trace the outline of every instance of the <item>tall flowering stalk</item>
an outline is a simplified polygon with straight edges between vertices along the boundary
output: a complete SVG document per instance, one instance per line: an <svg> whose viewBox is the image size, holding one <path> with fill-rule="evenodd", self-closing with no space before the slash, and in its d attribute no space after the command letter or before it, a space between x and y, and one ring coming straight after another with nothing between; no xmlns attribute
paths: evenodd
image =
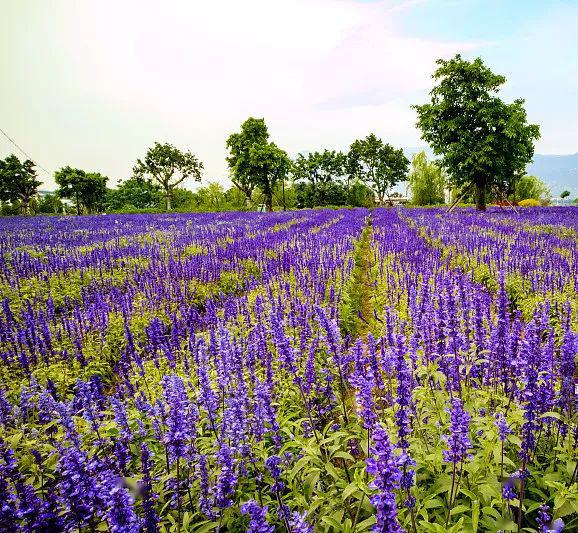
<svg viewBox="0 0 578 533"><path fill-rule="evenodd" d="M153 491L151 469L152 471L152 464L151 453L146 443L141 444L141 460L143 477L141 486L143 515L143 528L146 533L156 533L158 529L159 518L155 508L155 502L156 496Z"/></svg>
<svg viewBox="0 0 578 533"><path fill-rule="evenodd" d="M458 397L452 400L450 411L450 434L446 438L448 449L443 451L443 455L444 461L452 464L452 483L449 498L446 525L454 500L457 495L462 474L463 468L463 463L468 454L468 450L471 446L469 435L470 414L463 409L462 402ZM456 481L457 472L459 464L459 474Z"/></svg>
<svg viewBox="0 0 578 533"><path fill-rule="evenodd" d="M406 492L405 506L410 509L414 532L417 531L414 508L415 506L415 499L411 494L411 490L414 485L415 472L413 468L416 464L409 454L409 446L408 437L411 433L410 417L411 413L412 395L412 373L405 356L404 345L404 339L400 334L396 341L395 367L397 380L397 392L395 401L398 407L394 416L398 429L398 445L402 452L400 456L402 475L400 483L400 488Z"/></svg>
<svg viewBox="0 0 578 533"><path fill-rule="evenodd" d="M381 424L376 424L373 429L373 446L369 448L370 457L366 459L366 472L375 478L369 486L378 490L370 499L371 503L376 509L376 523L372 530L376 532L404 533L397 519L397 509L394 491L398 488L402 476L399 459L394 454L387 432Z"/></svg>

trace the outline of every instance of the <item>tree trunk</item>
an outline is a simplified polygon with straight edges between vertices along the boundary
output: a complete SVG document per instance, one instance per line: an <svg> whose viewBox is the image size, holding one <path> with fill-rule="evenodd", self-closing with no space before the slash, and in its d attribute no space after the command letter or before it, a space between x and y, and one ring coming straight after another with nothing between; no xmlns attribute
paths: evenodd
<svg viewBox="0 0 578 533"><path fill-rule="evenodd" d="M486 191L485 182L476 182L475 187L476 207L478 211L486 211Z"/></svg>
<svg viewBox="0 0 578 533"><path fill-rule="evenodd" d="M172 208L173 192L171 188L167 188L166 193L166 205L167 211L171 211Z"/></svg>
<svg viewBox="0 0 578 533"><path fill-rule="evenodd" d="M265 203L266 209L268 212L272 212L273 210L273 203L272 192L270 192L265 194Z"/></svg>

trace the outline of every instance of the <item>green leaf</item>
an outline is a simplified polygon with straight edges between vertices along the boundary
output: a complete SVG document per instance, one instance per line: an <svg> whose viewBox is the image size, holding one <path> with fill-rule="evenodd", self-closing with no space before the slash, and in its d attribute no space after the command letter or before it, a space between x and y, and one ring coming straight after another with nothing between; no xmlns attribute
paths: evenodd
<svg viewBox="0 0 578 533"><path fill-rule="evenodd" d="M353 456L349 453L341 450L342 451L338 451L332 456L334 457L341 458L350 461L354 462L355 460Z"/></svg>
<svg viewBox="0 0 578 533"><path fill-rule="evenodd" d="M372 516L356 525L356 531L360 532L368 530L372 526L376 523L376 516Z"/></svg>
<svg viewBox="0 0 578 533"><path fill-rule="evenodd" d="M305 480L303 487L304 487L304 493L306 500L310 500L314 489L320 475L320 471L316 471L310 473Z"/></svg>
<svg viewBox="0 0 578 533"><path fill-rule="evenodd" d="M322 521L332 527L337 531L341 531L341 526L340 522L329 516L323 516L321 519Z"/></svg>
<svg viewBox="0 0 578 533"><path fill-rule="evenodd" d="M218 526L218 522L214 521L211 521L207 522L202 522L197 525L201 526L194 529L195 533L207 533L210 531L215 531Z"/></svg>
<svg viewBox="0 0 578 533"><path fill-rule="evenodd" d="M478 528L479 519L480 513L480 505L479 501L475 500L472 504L472 525L473 533L476 533Z"/></svg>

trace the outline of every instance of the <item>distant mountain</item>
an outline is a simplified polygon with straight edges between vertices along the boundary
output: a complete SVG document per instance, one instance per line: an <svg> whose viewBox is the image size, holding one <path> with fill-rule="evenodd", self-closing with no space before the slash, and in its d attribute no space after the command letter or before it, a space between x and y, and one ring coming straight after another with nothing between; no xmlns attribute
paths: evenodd
<svg viewBox="0 0 578 533"><path fill-rule="evenodd" d="M536 154L534 157L534 162L527 166L527 173L539 177L550 187L552 196L557 197L562 191L567 190L571 192L571 198L578 197L578 153L568 155L554 155ZM403 149L405 154L410 160L413 155L425 150L428 160L433 158L433 151L428 147L408 147Z"/></svg>
<svg viewBox="0 0 578 533"><path fill-rule="evenodd" d="M570 155L548 155L536 154L534 158L534 162L527 167L528 174L535 175L541 178L550 187L552 196L557 197L562 191L566 190L570 191L573 198L578 196L578 153Z"/></svg>

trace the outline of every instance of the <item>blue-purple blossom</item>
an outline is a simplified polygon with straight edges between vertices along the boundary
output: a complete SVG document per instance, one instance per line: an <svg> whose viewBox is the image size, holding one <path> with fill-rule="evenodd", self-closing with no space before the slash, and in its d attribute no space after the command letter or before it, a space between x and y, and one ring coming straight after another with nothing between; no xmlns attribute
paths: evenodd
<svg viewBox="0 0 578 533"><path fill-rule="evenodd" d="M226 444L222 444L217 455L217 461L221 469L220 473L218 477L215 489L215 503L218 508L224 509L234 504L233 499L238 479L235 469L235 461L231 447Z"/></svg>
<svg viewBox="0 0 578 533"><path fill-rule="evenodd" d="M395 456L386 431L380 423L373 428L372 436L374 444L370 449L370 457L366 459L366 469L369 475L374 476L374 480L370 484L371 488L377 489L377 493L370 497L371 504L376 508L376 523L372 531L381 532L402 533L403 531L397 519L397 509L394 491L398 488L402 476L399 466L399 459Z"/></svg>
<svg viewBox="0 0 578 533"><path fill-rule="evenodd" d="M445 437L449 449L443 451L444 461L455 464L464 460L467 456L468 451L471 447L469 432L470 416L468 412L463 409L462 403L459 398L453 398L450 410L450 421L449 436Z"/></svg>
<svg viewBox="0 0 578 533"><path fill-rule="evenodd" d="M245 531L248 533L274 533L274 527L267 522L266 517L268 508L267 506L261 507L253 500L249 500L249 501L241 505L240 510L242 514L249 515L250 519L249 528Z"/></svg>

